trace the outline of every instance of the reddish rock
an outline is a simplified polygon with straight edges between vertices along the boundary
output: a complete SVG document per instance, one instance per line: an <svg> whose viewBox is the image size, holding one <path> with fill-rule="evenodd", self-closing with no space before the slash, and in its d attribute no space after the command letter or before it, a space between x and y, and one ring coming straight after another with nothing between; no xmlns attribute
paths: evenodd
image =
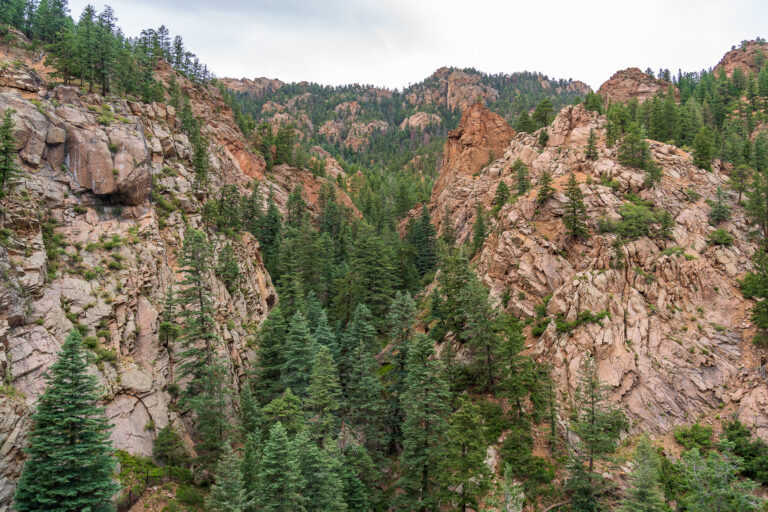
<svg viewBox="0 0 768 512"><path fill-rule="evenodd" d="M664 80L653 78L642 71L638 68L628 68L614 74L610 79L602 84L598 91L601 96L610 102L625 102L631 99L636 99L641 103L661 92L666 92L671 84ZM676 97L679 98L679 91L673 86Z"/></svg>
<svg viewBox="0 0 768 512"><path fill-rule="evenodd" d="M714 69L715 74L718 75L723 69L729 78L732 76L735 69L741 69L745 76L749 76L750 73L759 73L762 64L766 62L768 54L768 46L765 42L747 41L742 45L726 53Z"/></svg>

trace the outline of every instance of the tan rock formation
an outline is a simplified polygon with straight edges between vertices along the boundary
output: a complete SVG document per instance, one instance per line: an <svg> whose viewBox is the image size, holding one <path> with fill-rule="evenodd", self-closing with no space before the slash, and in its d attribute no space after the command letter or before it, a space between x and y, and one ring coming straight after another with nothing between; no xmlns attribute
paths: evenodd
<svg viewBox="0 0 768 512"><path fill-rule="evenodd" d="M432 114L423 112L418 112L403 120L399 129L404 130L408 128L423 129L430 125L442 123L442 118L436 114Z"/></svg>
<svg viewBox="0 0 768 512"><path fill-rule="evenodd" d="M628 68L614 74L612 77L601 85L597 93L610 102L625 102L631 99L636 99L641 103L661 92L666 92L671 84L669 82L651 77L637 68ZM679 96L679 91L673 87L677 98Z"/></svg>
<svg viewBox="0 0 768 512"><path fill-rule="evenodd" d="M413 105L443 105L451 109L464 111L479 99L484 102L491 102L499 98L498 91L489 86L483 84L479 76L456 69L444 67L439 69L427 79L427 83L414 89L406 95L406 100Z"/></svg>
<svg viewBox="0 0 768 512"><path fill-rule="evenodd" d="M744 44L726 53L713 70L717 76L723 69L727 76L731 77L735 69L741 69L746 78L751 73L758 74L761 67L768 59L768 46L765 42L751 41L746 41Z"/></svg>
<svg viewBox="0 0 768 512"><path fill-rule="evenodd" d="M650 190L644 187L645 172L619 165L615 149L603 146L605 119L579 105L564 108L548 129L550 141L544 149L537 145L537 134L517 134L505 149L503 156L477 170L476 146L466 146L463 153L455 135L446 143L446 161L429 205L438 226L449 217L455 226L459 244L471 236L476 204L481 203L488 212L500 180L514 189L513 163L519 158L528 165L534 189L503 207L491 224L490 234L475 260L478 275L499 301L505 296L507 310L523 317L534 316L534 307L548 296L547 316L572 321L583 311L609 313L600 323L586 323L568 332L559 332L553 319L541 337L528 336L528 352L549 365L565 399L574 390L579 366L588 354L595 356L601 379L612 387L614 400L624 408L638 429L665 435L676 425L698 420L716 424L716 417L732 414L754 427L760 436L768 439L768 386L760 375L765 371L751 341L753 334L748 311L752 302L741 297L736 280L750 269L754 245L742 234L748 232L743 210L736 206L732 219L722 226L736 236L732 247L708 245L706 235L714 229L707 221L709 208L703 198L713 197L718 186L727 187L728 176L720 167L709 173L692 165L690 155L675 147L651 141L653 157L665 172L660 184ZM640 238L617 246L615 234L599 234L598 221L601 217L615 219L628 191L672 214L675 221L671 241ZM585 197L592 237L581 242L566 238L561 218L566 198L562 192L570 172L575 173ZM545 170L554 177L555 196L541 206L536 205L536 183ZM599 134L599 159L593 163L585 158L586 139L591 128ZM488 116L477 116L487 126L473 130L484 134L499 124ZM697 189L703 199L691 202L684 190Z"/></svg>

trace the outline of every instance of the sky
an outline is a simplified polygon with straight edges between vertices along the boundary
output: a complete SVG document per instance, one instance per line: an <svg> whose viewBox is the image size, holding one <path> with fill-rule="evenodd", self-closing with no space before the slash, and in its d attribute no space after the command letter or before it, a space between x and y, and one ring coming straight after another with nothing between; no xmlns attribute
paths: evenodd
<svg viewBox="0 0 768 512"><path fill-rule="evenodd" d="M762 0L554 0L218 0L110 0L125 34L135 36L144 28L165 24L173 35L181 34L186 44L218 77L251 78L264 76L290 82L304 80L332 85L359 83L399 89L422 80L441 66L472 67L487 73L537 71L554 78L581 80L596 89L616 71L629 67L695 71L715 66L725 52L742 40L768 36L768 2ZM87 0L69 0L72 16L77 19ZM98 10L104 6L99 2L92 2Z"/></svg>

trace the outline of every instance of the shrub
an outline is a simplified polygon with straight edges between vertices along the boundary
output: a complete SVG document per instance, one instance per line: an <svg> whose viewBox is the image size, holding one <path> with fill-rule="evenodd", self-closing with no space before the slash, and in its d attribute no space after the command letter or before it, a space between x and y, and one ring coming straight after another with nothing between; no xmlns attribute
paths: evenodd
<svg viewBox="0 0 768 512"><path fill-rule="evenodd" d="M722 228L719 228L714 231L709 233L707 236L708 242L713 245L720 245L729 246L733 244L734 238L728 231Z"/></svg>
<svg viewBox="0 0 768 512"><path fill-rule="evenodd" d="M674 436L676 441L688 450L697 448L701 451L707 450L711 447L712 441L712 426L703 426L698 423L688 426L681 426L674 429Z"/></svg>

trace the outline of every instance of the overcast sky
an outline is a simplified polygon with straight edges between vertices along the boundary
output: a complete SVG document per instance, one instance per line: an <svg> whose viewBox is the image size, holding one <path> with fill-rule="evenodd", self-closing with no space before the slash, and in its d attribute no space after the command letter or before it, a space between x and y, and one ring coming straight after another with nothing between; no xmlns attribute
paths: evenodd
<svg viewBox="0 0 768 512"><path fill-rule="evenodd" d="M487 72L539 71L552 77L583 80L595 89L616 71L630 66L692 70L713 67L733 44L759 36L768 37L768 3L764 0L525 0L112 0L109 4L114 8L126 35L136 35L143 28L166 25L173 34L181 34L189 48L220 77L251 78L263 76L289 81L307 80L327 84L362 83L398 88L420 81L441 66L471 67ZM70 0L72 15L76 19L88 1ZM98 10L104 6L100 0L93 3Z"/></svg>

